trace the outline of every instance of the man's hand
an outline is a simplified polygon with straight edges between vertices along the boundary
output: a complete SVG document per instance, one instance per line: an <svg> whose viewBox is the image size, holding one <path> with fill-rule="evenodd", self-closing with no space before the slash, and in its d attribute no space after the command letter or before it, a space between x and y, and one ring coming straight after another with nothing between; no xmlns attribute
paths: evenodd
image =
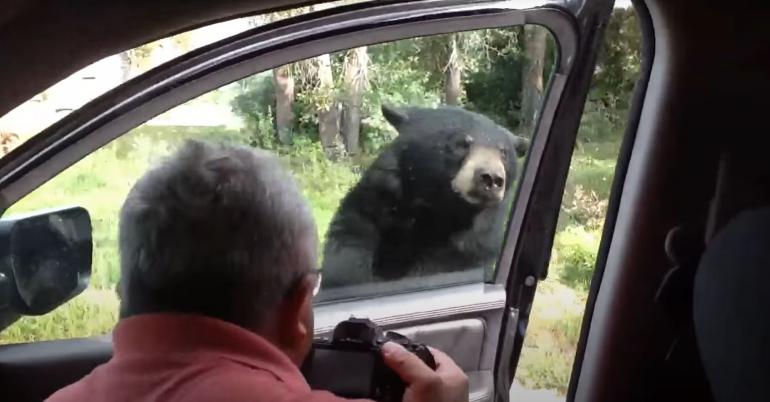
<svg viewBox="0 0 770 402"><path fill-rule="evenodd" d="M383 356L385 363L400 376L407 386L402 402L468 402L469 396L469 389L467 376L454 362L450 357L438 350L430 348L435 360L437 367L435 371L430 368L415 355L399 345L389 341L382 348Z"/></svg>

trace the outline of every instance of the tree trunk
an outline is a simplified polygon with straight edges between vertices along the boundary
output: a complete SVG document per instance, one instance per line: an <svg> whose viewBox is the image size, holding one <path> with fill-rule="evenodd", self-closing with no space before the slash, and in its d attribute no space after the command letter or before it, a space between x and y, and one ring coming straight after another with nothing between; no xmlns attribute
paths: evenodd
<svg viewBox="0 0 770 402"><path fill-rule="evenodd" d="M319 123L319 135L321 143L328 158L333 159L338 159L344 151L344 146L340 140L339 111L336 101L333 96L334 82L330 54L325 54L315 58L317 70L319 97L319 102L317 112Z"/></svg>
<svg viewBox="0 0 770 402"><path fill-rule="evenodd" d="M537 26L524 26L525 41L524 43L526 60L524 67L522 89L522 101L520 131L525 135L532 135L537 121L543 96L543 79L547 33L545 28Z"/></svg>
<svg viewBox="0 0 770 402"><path fill-rule="evenodd" d="M291 65L285 65L273 69L273 77L275 92L275 103L276 101L275 113L276 129L278 138L281 144L288 145L292 143L293 135L292 131L294 119L293 106L295 97L294 88L294 79L291 70Z"/></svg>
<svg viewBox="0 0 770 402"><path fill-rule="evenodd" d="M452 35L449 40L446 65L445 66L444 93L444 103L448 105L458 105L461 94L462 61L457 42L457 35Z"/></svg>
<svg viewBox="0 0 770 402"><path fill-rule="evenodd" d="M357 155L360 150L360 131L363 97L368 81L368 56L366 47L359 47L348 51L345 58L344 71L344 83L345 87L343 119L342 120L342 136L345 142L346 148L349 155Z"/></svg>

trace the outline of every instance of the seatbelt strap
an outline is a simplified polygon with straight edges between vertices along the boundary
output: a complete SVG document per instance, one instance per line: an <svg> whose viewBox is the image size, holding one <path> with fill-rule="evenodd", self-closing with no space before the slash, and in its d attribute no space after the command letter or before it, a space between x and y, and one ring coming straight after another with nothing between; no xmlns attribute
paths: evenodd
<svg viewBox="0 0 770 402"><path fill-rule="evenodd" d="M655 295L655 301L663 306L668 316L672 331L665 359L656 382L667 389L664 395L670 396L670 400L693 400L706 401L711 400L711 395L695 395L696 390L708 389L707 380L703 371L695 337L692 316L692 301L694 281L700 258L705 248L703 230L699 228L690 228L683 226L676 226L668 232L665 242L665 250L672 267L664 277ZM701 368L693 370L692 366Z"/></svg>

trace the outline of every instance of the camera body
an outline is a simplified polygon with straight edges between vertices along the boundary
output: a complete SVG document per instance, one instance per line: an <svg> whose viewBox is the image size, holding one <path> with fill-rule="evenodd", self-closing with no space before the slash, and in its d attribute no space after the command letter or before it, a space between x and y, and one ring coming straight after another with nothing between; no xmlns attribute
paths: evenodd
<svg viewBox="0 0 770 402"><path fill-rule="evenodd" d="M405 389L405 385L398 375L385 365L381 352L382 344L391 341L397 343L416 355L432 369L436 370L436 363L427 346L413 343L403 335L390 331L383 335L379 327L367 319L352 318L338 324L335 328L331 339L321 338L314 340L311 352L303 364L301 371L313 389L325 390L346 398L364 398L384 402L401 402Z"/></svg>

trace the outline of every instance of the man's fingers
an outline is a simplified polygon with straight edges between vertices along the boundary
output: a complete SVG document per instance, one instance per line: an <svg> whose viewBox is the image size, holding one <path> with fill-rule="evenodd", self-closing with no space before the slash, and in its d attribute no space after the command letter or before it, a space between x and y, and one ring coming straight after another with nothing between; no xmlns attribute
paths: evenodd
<svg viewBox="0 0 770 402"><path fill-rule="evenodd" d="M433 381L437 374L426 364L415 355L396 343L388 342L383 345L382 350L384 361L386 365L396 372L403 381L408 384Z"/></svg>
<svg viewBox="0 0 770 402"><path fill-rule="evenodd" d="M430 351L433 356L437 366L440 366L443 362L444 364L453 363L452 359L442 351L434 348L430 346L428 346L429 351Z"/></svg>
<svg viewBox="0 0 770 402"><path fill-rule="evenodd" d="M436 373L443 378L453 383L462 384L467 387L467 376L461 368L445 353L437 349L430 347L428 347L436 362Z"/></svg>
<svg viewBox="0 0 770 402"><path fill-rule="evenodd" d="M429 349L434 358L437 367L436 372L448 370L457 371L462 371L450 357L444 352L429 346Z"/></svg>

